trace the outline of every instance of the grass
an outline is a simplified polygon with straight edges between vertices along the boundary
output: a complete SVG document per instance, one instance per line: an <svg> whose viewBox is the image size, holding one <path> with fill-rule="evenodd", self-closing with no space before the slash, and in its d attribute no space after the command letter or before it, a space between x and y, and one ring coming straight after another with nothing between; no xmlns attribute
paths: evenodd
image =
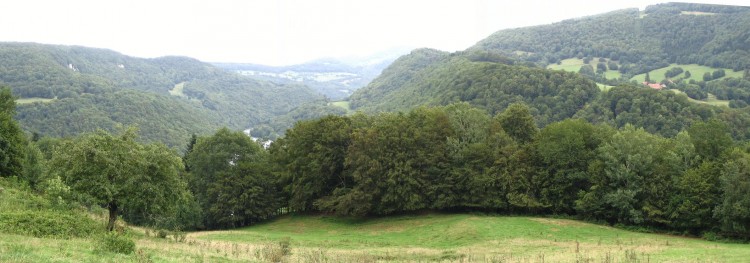
<svg viewBox="0 0 750 263"><path fill-rule="evenodd" d="M711 105L716 106L720 106L729 107L729 102L731 101L725 100L721 100L717 99L715 95L709 93L707 99L703 100L698 100L688 97L688 100L692 102ZM678 94L685 94L685 93L679 90L673 89L672 90L672 91Z"/></svg>
<svg viewBox="0 0 750 263"><path fill-rule="evenodd" d="M585 259L600 261L622 262L630 256L645 260L682 262L691 261L708 261L741 262L750 257L750 245L717 243L698 239L664 235L638 233L571 220L524 217L488 216L461 214L427 214L429 215L388 217L361 221L322 216L287 216L271 222L238 230L192 233L191 237L199 240L245 244L259 244L290 238L294 248L303 251L326 251L328 257L352 257L363 253L378 260L387 255L389 260L398 261L423 260L439 260L443 257L463 258L469 261L484 261L488 259L502 259L506 261L536 261L541 257L550 262L564 261L569 262Z"/></svg>
<svg viewBox="0 0 750 263"><path fill-rule="evenodd" d="M581 66L587 65L581 59L575 58L563 59L560 64L551 64L547 66L548 69L569 71L570 72L579 72ZM621 73L616 70L608 70L604 72L607 79L616 79L621 77ZM588 64L592 66L595 71L599 62L599 57L591 59L591 60Z"/></svg>
<svg viewBox="0 0 750 263"><path fill-rule="evenodd" d="M649 74L652 83L658 83L665 79L664 74L670 69L674 67L681 67L685 71L690 71L691 77L686 79L688 80L692 79L696 81L703 81L703 76L706 72L711 73L719 69L695 64L672 64L667 67L662 68L650 71ZM730 69L725 69L725 78L730 77L741 78L744 73L740 71L736 72ZM635 80L639 82L639 83L645 81L645 73L634 76L630 80ZM684 72L679 75L673 78L677 79L680 78L684 79L685 77Z"/></svg>
<svg viewBox="0 0 750 263"><path fill-rule="evenodd" d="M639 233L572 220L528 217L428 213L424 214L365 219L356 219L325 216L286 216L261 224L236 230L192 232L185 236L171 235L167 238L157 238L155 232L149 228L130 227L127 231L136 244L136 252L132 254L120 254L97 250L96 237L42 238L10 233L0 227L0 262L287 262L568 262L743 262L750 257L750 244L729 244L675 236ZM0 178L0 211L37 210L53 210L43 199Z"/></svg>
<svg viewBox="0 0 750 263"><path fill-rule="evenodd" d="M177 84L172 88L174 89L169 90L170 95L174 96L183 97L187 97L183 92L185 82L182 82Z"/></svg>
<svg viewBox="0 0 750 263"><path fill-rule="evenodd" d="M349 101L334 101L336 102L331 102L330 105L342 108L346 110L348 114L352 112Z"/></svg>
<svg viewBox="0 0 750 263"><path fill-rule="evenodd" d="M20 98L16 100L16 103L19 104L28 104L38 102L45 103L54 101L55 99L32 97L34 98Z"/></svg>

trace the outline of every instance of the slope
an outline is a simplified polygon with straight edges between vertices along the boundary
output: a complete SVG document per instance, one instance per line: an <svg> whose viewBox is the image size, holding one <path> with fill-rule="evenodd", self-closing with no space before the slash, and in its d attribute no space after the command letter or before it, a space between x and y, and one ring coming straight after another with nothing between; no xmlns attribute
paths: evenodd
<svg viewBox="0 0 750 263"><path fill-rule="evenodd" d="M635 9L626 9L589 17L567 20L549 25L503 30L497 32L473 46L469 50L482 50L496 52L543 65L554 64L569 58L603 57L616 61L621 66L617 69L623 74L630 76L666 66L671 63L684 64L696 64L719 68L729 68L738 71L750 67L750 43L747 39L750 35L750 7L678 3L666 3L647 7L644 12Z"/></svg>
<svg viewBox="0 0 750 263"><path fill-rule="evenodd" d="M140 126L145 139L162 141L171 146L183 146L191 133L202 133L225 125L233 129L243 129L288 112L299 105L323 98L303 85L283 85L247 78L234 73L224 71L209 64L185 57L166 57L150 59L129 57L110 50L73 46L61 46L30 43L0 43L0 82L11 86L15 95L26 101L38 101L44 103L26 103L19 106L17 119L27 131L53 136L71 136L97 128L110 129L119 124ZM170 96L170 90L182 83L183 91L182 96Z"/></svg>
<svg viewBox="0 0 750 263"><path fill-rule="evenodd" d="M524 102L532 108L538 125L543 125L572 116L589 101L597 96L599 90L595 83L576 74L514 64L512 60L488 52L461 52L449 54L431 50L417 50L396 61L368 86L358 91L350 98L352 107L366 112L403 111L423 105L445 105L455 102L464 101L495 114L502 111L509 105L516 102Z"/></svg>
<svg viewBox="0 0 750 263"><path fill-rule="evenodd" d="M189 235L203 241L249 244L270 241L290 240L294 251L290 260L312 261L324 258L332 262L345 261L402 261L519 262L576 262L658 262L711 261L720 259L727 262L742 262L750 253L750 246L746 244L728 244L664 235L638 233L571 220L525 217L514 217L456 214L426 214L365 219L344 219L321 216L287 216L268 223L249 227L240 230L193 233Z"/></svg>

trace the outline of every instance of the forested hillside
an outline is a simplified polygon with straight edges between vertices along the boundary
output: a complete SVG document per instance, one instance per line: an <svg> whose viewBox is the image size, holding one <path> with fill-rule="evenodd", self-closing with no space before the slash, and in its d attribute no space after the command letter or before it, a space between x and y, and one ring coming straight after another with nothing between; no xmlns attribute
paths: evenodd
<svg viewBox="0 0 750 263"><path fill-rule="evenodd" d="M577 74L558 71L552 71L524 65L514 65L514 61L501 56L485 52L461 52L450 55L432 50L417 50L395 62L378 78L369 85L351 97L352 108L368 112L401 111L411 109L421 105L445 105L455 102L463 101L494 114L504 110L509 105L516 102L526 102L535 114L539 124L543 125L572 116L598 94L599 90L595 83Z"/></svg>
<svg viewBox="0 0 750 263"><path fill-rule="evenodd" d="M620 65L619 71L625 74L640 74L652 69L664 67L672 63L704 65L721 68L728 68L739 71L750 67L750 43L747 39L750 35L750 7L710 5L706 4L666 3L647 7L644 12L634 9L627 9L594 16L567 20L549 25L503 30L497 32L473 46L471 50L483 50L496 52L544 65L556 63L566 58L603 57L618 61Z"/></svg>
<svg viewBox="0 0 750 263"><path fill-rule="evenodd" d="M118 125L139 125L144 139L151 141L161 141L173 146L183 147L191 133L203 133L225 126L235 129L244 129L284 114L306 102L323 99L309 88L299 85L283 85L252 79L219 69L209 64L185 57L167 57L148 59L130 57L109 50L72 46L59 46L28 43L1 43L0 48L0 82L10 87L15 95L21 98L20 102L31 101L18 106L18 119L25 130L43 135L56 136L70 136L100 128L111 130Z"/></svg>

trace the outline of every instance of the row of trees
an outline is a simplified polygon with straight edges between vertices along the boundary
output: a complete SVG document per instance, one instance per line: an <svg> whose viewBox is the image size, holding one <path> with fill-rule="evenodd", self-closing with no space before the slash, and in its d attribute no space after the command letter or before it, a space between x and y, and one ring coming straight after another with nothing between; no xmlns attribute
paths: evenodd
<svg viewBox="0 0 750 263"><path fill-rule="evenodd" d="M385 113L373 116L328 117L317 120L300 122L270 148L271 157L280 170L280 178L288 196L288 207L294 211L325 212L351 216L382 215L426 209L451 210L477 210L504 213L564 214L614 223L651 226L690 232L719 231L727 235L750 236L750 190L749 155L747 149L734 144L726 124L716 119L695 123L672 138L666 138L629 125L618 130L606 125L594 125L582 120L566 119L538 130L526 105L515 104L494 117L465 104L454 104L446 107L417 109L408 113Z"/></svg>

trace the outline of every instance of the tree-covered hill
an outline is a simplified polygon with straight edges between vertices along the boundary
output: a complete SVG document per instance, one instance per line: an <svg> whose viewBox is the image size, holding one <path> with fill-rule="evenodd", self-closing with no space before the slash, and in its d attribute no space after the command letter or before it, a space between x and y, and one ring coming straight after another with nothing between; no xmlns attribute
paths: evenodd
<svg viewBox="0 0 750 263"><path fill-rule="evenodd" d="M285 85L244 77L191 58L181 57L165 57L149 59L130 57L110 50L73 46L46 45L31 43L0 43L0 83L10 86L14 95L23 98L44 98L45 102L19 105L17 119L27 131L52 136L67 136L102 128L110 130L118 124L127 125L139 125L144 139L161 141L173 146L183 146L192 133L203 133L224 125L233 129L244 129L284 114L304 103L323 99L312 90L302 85Z"/></svg>
<svg viewBox="0 0 750 263"><path fill-rule="evenodd" d="M461 52L449 54L433 50L416 50L409 55L401 58L395 62L368 86L356 92L350 99L352 107L360 110L373 112L394 111L403 111L422 105L445 105L456 102L463 101L494 114L500 112L514 102L523 102L529 105L537 119L537 123L541 125L571 117L598 94L599 90L594 82L574 73L555 71L524 65L515 65L513 60L487 52Z"/></svg>
<svg viewBox="0 0 750 263"><path fill-rule="evenodd" d="M627 75L641 74L653 69L664 67L671 63L703 65L720 68L730 68L738 71L750 67L750 7L679 3L666 3L647 7L643 12L636 9L626 9L589 17L567 20L553 24L498 31L469 49L474 50L482 50L496 52L544 65L555 63L568 58L602 57L617 61L619 65L619 71Z"/></svg>

